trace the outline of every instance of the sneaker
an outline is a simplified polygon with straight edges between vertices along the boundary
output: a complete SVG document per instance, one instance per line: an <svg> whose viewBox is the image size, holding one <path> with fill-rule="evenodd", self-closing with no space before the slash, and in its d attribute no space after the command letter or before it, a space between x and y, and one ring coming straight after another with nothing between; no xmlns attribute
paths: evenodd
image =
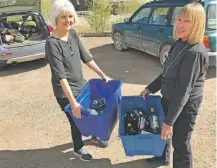
<svg viewBox="0 0 217 168"><path fill-rule="evenodd" d="M102 148L106 148L108 145L108 141L103 141L98 138L94 136L92 136L90 141L95 145Z"/></svg>
<svg viewBox="0 0 217 168"><path fill-rule="evenodd" d="M92 156L86 151L84 147L83 146L80 150L76 151L74 151L74 154L78 156L79 156L82 161L90 161L92 158Z"/></svg>

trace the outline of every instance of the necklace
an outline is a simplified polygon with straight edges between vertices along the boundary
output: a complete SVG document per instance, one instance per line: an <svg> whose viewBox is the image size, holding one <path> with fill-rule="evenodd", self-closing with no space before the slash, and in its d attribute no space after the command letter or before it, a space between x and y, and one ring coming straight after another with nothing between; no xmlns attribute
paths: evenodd
<svg viewBox="0 0 217 168"><path fill-rule="evenodd" d="M177 60L179 56L184 50L188 45L188 42L183 49L182 49L180 53L179 51L179 53L173 61L169 64L165 70L163 70L163 72L162 76L165 76L166 75L168 70L173 63ZM177 47L179 43L177 43L175 47L171 53L168 57L172 55L174 51ZM166 64L167 63L163 64L166 65Z"/></svg>

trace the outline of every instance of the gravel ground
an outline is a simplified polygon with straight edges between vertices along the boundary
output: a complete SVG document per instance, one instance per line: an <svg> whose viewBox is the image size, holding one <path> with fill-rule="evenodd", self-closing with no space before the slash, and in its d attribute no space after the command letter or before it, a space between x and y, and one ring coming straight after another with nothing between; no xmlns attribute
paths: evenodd
<svg viewBox="0 0 217 168"><path fill-rule="evenodd" d="M112 134L108 148L102 149L92 146L87 146L88 150L94 156L95 160L88 162L82 162L73 155L69 125L67 120L54 99L50 81L50 70L48 65L42 60L32 62L22 63L15 66L9 66L4 71L0 72L0 147L0 168L96 168L152 168L165 167L153 164L148 164L145 160L148 156L144 156L126 157L122 145L122 143L118 136L118 123ZM95 60L108 76L114 79L121 79L124 83L122 89L122 95L138 95L142 89L156 77L162 70L158 59L139 51L131 50L124 52L118 52L113 49L111 38L82 38L83 43L93 56ZM195 130L193 134L192 141L194 168L214 168L216 164L215 158L216 146L215 140L216 130L216 77L215 68L210 68L208 72L204 90L204 98L200 110ZM84 66L84 74L86 79L95 78L98 76Z"/></svg>

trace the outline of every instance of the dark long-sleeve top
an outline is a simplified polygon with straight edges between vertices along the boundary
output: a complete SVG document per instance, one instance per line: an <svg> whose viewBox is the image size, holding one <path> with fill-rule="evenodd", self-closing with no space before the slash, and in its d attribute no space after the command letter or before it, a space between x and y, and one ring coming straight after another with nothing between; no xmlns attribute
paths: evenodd
<svg viewBox="0 0 217 168"><path fill-rule="evenodd" d="M51 80L53 88L54 94L56 97L65 98L66 96L61 86L60 85L60 80L63 79L67 79L68 82L74 96L78 96L80 92L85 84L85 79L84 81L81 63L81 59L84 63L91 62L92 58L85 49L75 31L76 30L70 29L67 41L64 41L59 39L52 36L51 36L47 39L45 47L46 57L50 65L52 75L52 79Z"/></svg>
<svg viewBox="0 0 217 168"><path fill-rule="evenodd" d="M167 115L164 122L170 125L173 125L177 118L180 114L182 112L183 108L188 101L193 100L199 97L202 97L203 93L203 89L207 68L208 70L208 57L206 49L202 42L194 45L189 44L185 41L177 40L172 47L172 50L168 53L170 53L164 65L163 72L150 84L146 87L153 93L154 93L160 90L163 97L165 97L170 103L168 109Z"/></svg>

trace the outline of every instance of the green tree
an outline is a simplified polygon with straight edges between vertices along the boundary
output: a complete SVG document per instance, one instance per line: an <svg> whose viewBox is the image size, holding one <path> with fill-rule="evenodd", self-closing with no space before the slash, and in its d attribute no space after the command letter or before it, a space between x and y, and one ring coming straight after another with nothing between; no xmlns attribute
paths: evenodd
<svg viewBox="0 0 217 168"><path fill-rule="evenodd" d="M52 0L41 0L41 8L42 14L46 21L47 19L48 21L48 17L50 9L52 4Z"/></svg>
<svg viewBox="0 0 217 168"><path fill-rule="evenodd" d="M104 32L104 31L109 24L110 22L111 6L111 2L110 4L109 0L93 0L89 7L90 14L89 14L88 18L88 22L90 25L95 31L96 32Z"/></svg>

